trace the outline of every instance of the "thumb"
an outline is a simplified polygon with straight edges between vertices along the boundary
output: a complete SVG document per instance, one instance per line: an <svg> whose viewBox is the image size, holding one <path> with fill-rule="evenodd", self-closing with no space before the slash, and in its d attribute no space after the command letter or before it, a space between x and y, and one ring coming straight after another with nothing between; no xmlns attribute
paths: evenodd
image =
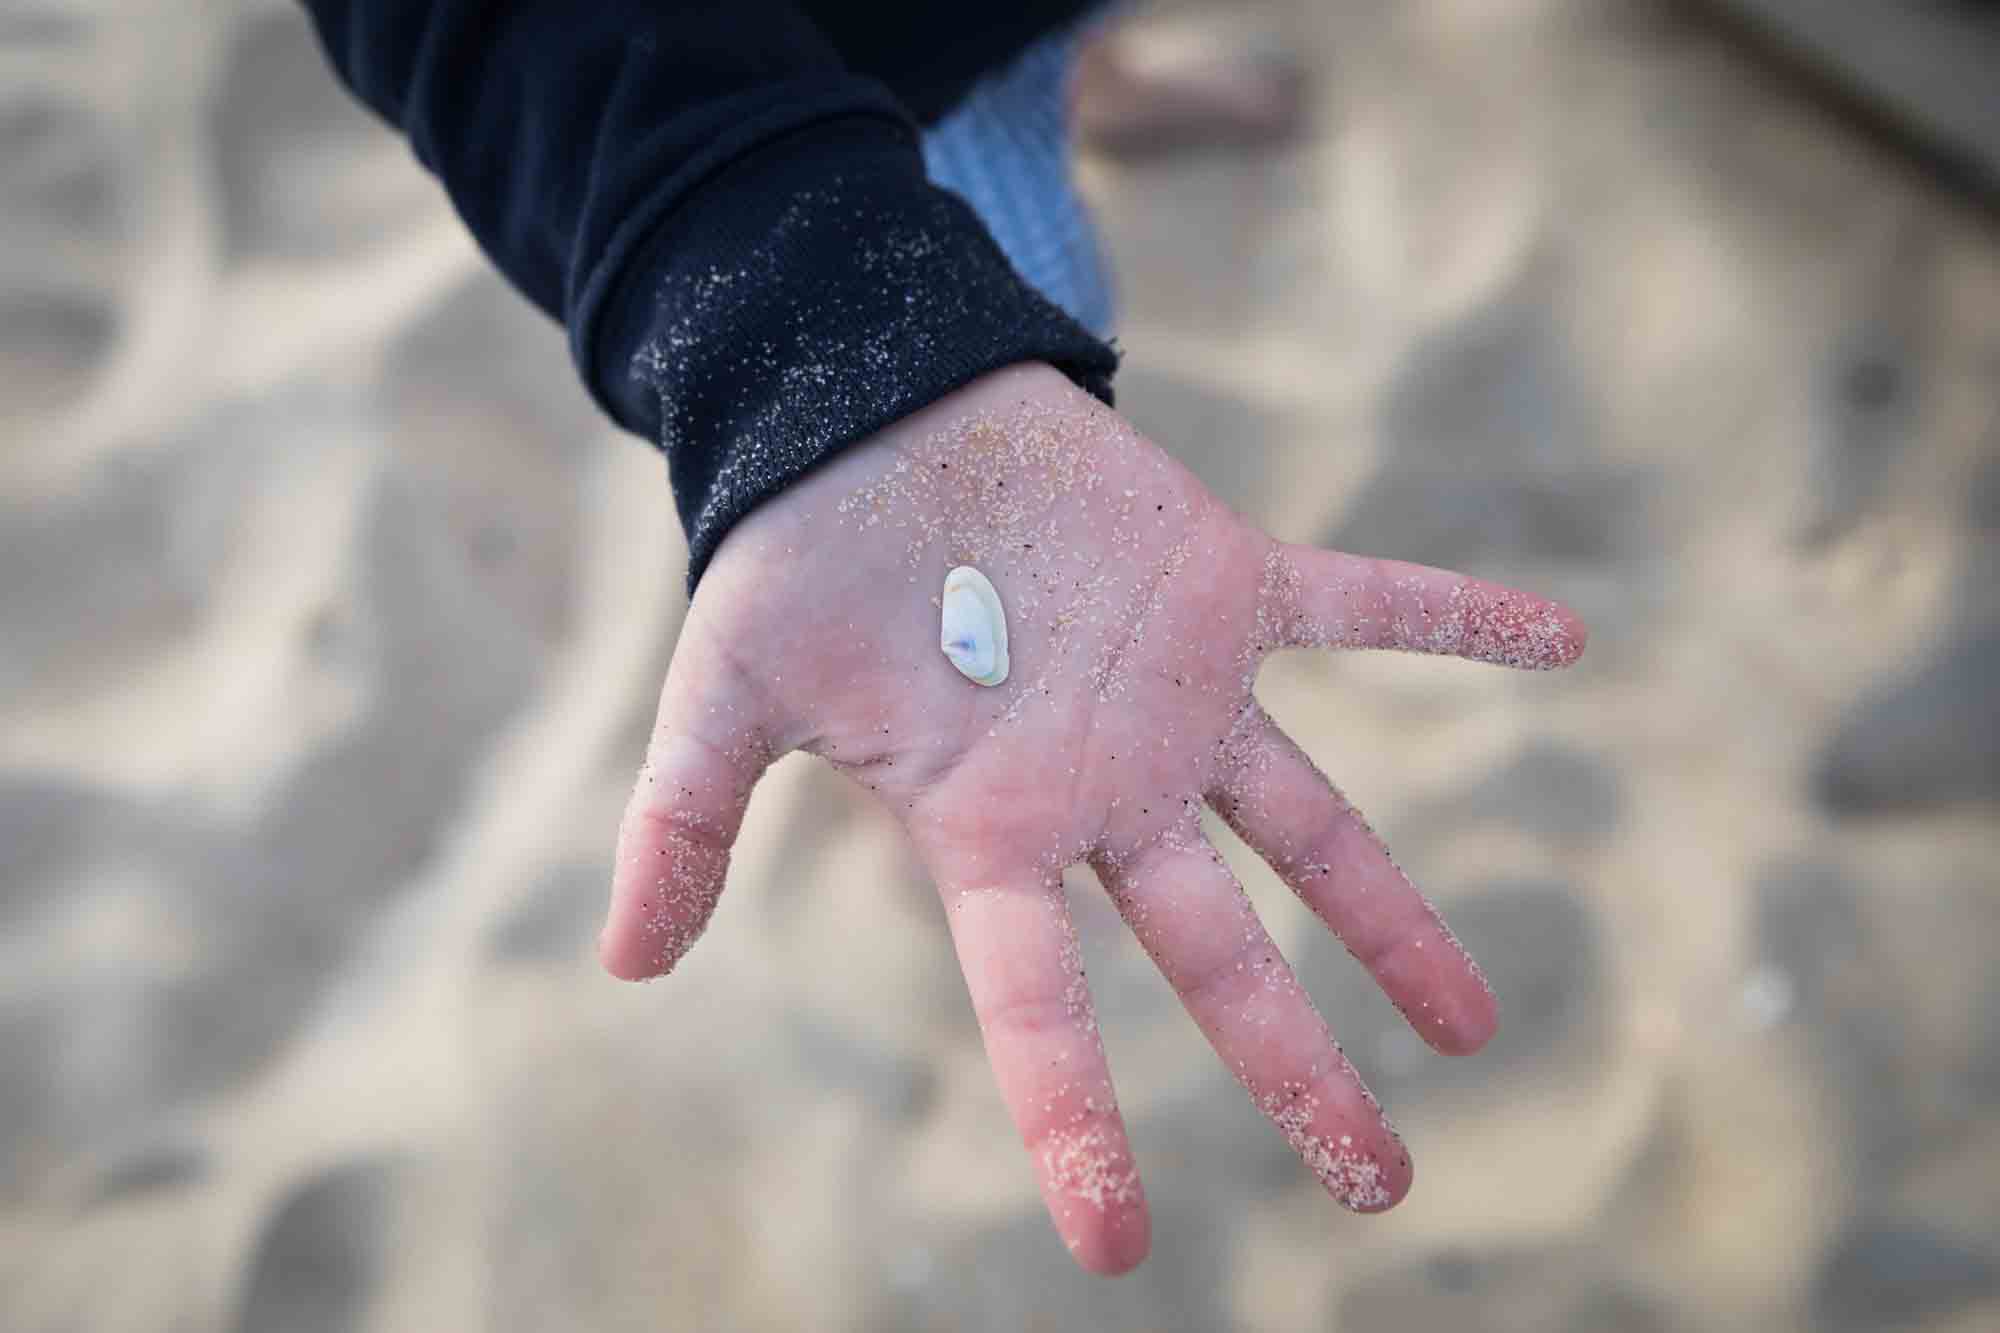
<svg viewBox="0 0 2000 1333"><path fill-rule="evenodd" d="M752 788L775 757L756 701L730 683L733 674L715 669L714 658L684 636L668 674L654 731L620 826L608 918L599 941L600 958L611 974L627 980L645 980L668 973L705 930L723 889L732 846L740 828Z"/></svg>

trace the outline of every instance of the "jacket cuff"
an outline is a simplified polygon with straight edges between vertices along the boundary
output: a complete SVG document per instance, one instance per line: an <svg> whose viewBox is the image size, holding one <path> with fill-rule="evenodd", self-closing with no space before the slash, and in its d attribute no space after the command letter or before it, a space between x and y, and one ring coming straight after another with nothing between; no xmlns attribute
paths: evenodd
<svg viewBox="0 0 2000 1333"><path fill-rule="evenodd" d="M730 526L822 460L993 370L1024 361L1048 362L1108 404L1118 354L1019 278L968 204L926 180L919 148L907 126L886 118L853 115L797 129L732 161L665 217L623 258L608 256L571 313L572 350L595 398L616 421L662 447L690 548L690 592Z"/></svg>

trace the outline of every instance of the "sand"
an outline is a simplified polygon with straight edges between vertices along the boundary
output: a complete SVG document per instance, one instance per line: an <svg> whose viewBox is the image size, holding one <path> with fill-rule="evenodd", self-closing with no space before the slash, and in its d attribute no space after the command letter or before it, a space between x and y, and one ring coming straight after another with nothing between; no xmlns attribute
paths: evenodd
<svg viewBox="0 0 2000 1333"><path fill-rule="evenodd" d="M1408 655L1286 653L1263 666L1262 702L1378 828L1490 975L1502 1032L1471 1060L1432 1055L1330 937L1215 819L1206 823L1418 1163L1411 1198L1381 1218L1341 1211L1215 1059L1086 872L1068 878L1101 1026L1155 1219L1153 1259L1115 1284L1077 1273L1054 1235L985 1066L936 894L863 793L814 760L783 760L757 794L714 925L669 980L613 982L592 958L617 823L681 618L684 553L658 460L593 414L553 327L491 274L403 146L344 98L289 5L31 4L0 21L0 1300L11 1330L790 1329L1986 1329L2000 1322L2000 631L2000 250L1991 221L1671 5L1558 1L1352 6L1273 0L1252 14L1315 70L1310 137L1285 153L1085 166L1125 291L1123 406L1219 494L1282 538L1455 567L1568 600L1593 629L1576 669L1537 675Z"/></svg>

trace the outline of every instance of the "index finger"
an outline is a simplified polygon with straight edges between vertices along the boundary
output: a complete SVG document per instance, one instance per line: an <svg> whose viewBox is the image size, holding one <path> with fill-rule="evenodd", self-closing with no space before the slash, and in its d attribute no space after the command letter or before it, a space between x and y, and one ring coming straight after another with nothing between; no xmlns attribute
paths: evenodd
<svg viewBox="0 0 2000 1333"><path fill-rule="evenodd" d="M1577 613L1558 602L1449 570L1274 541L1265 563L1258 611L1277 647L1382 648L1449 656L1531 670L1564 668L1580 658L1588 634Z"/></svg>
<svg viewBox="0 0 2000 1333"><path fill-rule="evenodd" d="M1465 1054L1479 1049L1492 1034L1497 1022L1496 1002L1479 969L1361 816L1302 750L1253 702L1232 737L1230 759L1207 796L1212 807L1348 947L1423 1039L1445 1054Z"/></svg>

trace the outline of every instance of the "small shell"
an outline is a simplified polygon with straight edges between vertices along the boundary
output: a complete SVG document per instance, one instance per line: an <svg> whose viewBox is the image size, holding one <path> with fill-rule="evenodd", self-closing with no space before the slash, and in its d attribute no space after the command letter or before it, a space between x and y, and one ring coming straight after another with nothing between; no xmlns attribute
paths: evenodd
<svg viewBox="0 0 2000 1333"><path fill-rule="evenodd" d="M946 577L942 598L941 649L963 675L983 686L996 686L1005 681L1009 670L1008 639L1004 609L993 585L980 571L967 565L953 568Z"/></svg>

